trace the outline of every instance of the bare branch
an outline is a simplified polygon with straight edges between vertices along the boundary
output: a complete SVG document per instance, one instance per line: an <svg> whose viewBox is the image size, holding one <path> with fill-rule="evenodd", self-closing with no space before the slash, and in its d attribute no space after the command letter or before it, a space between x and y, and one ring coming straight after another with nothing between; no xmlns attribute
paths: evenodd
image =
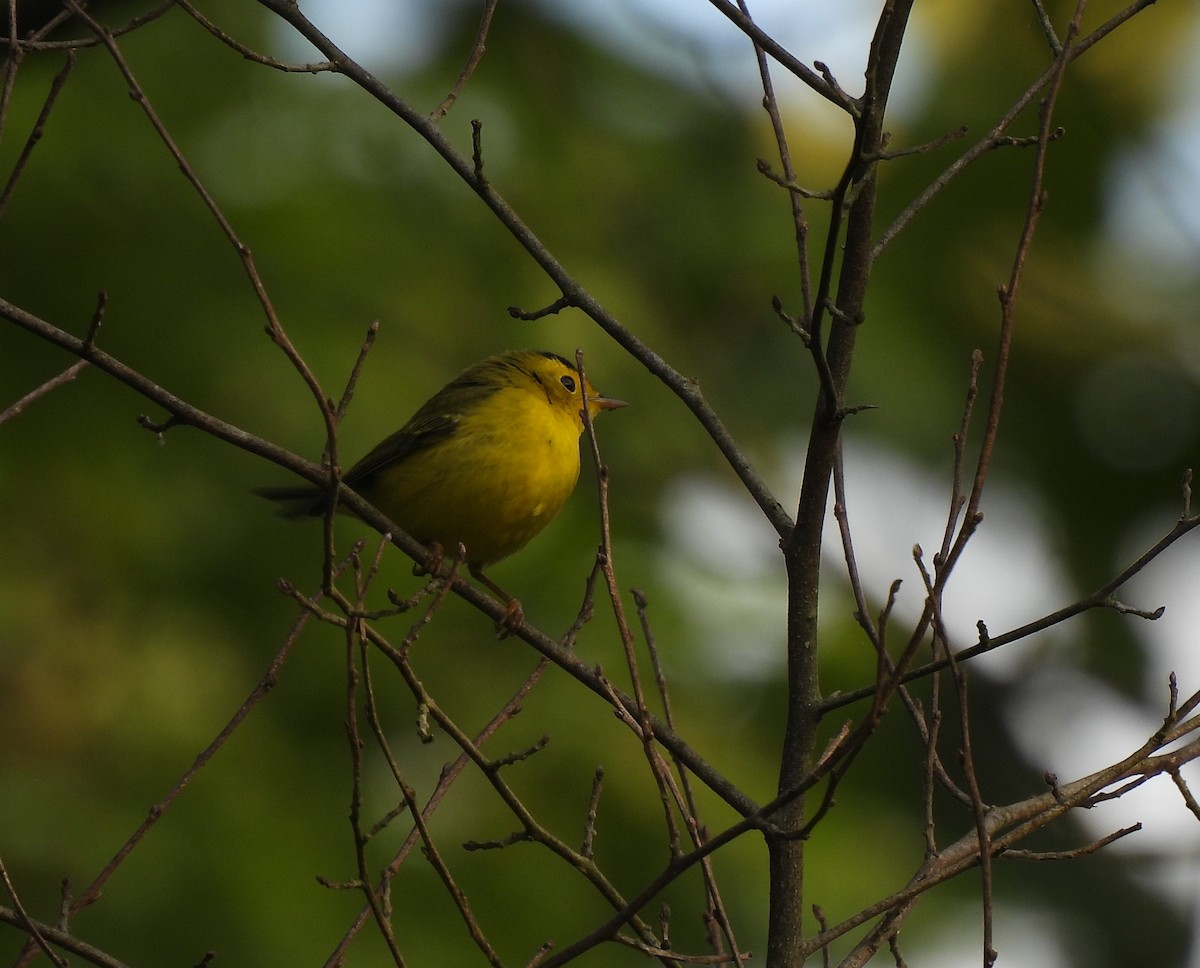
<svg viewBox="0 0 1200 968"><path fill-rule="evenodd" d="M34 932L41 939L75 955L99 968L130 968L127 964L118 960L100 949L81 940L62 928L24 917L19 911L0 905L0 922L6 923L23 930ZM62 964L61 959L55 959L55 964Z"/></svg>
<svg viewBox="0 0 1200 968"><path fill-rule="evenodd" d="M1064 622L1084 612L1098 608L1110 608L1149 619L1158 618L1164 610L1143 611L1128 608L1115 609L1113 593L1135 576L1176 542L1200 525L1200 515L1178 520L1171 529L1133 562L1099 589L1072 604L1056 610L1043 617L1000 635L991 635L981 623L979 644L956 653L955 661L964 662L1028 637ZM822 706L824 712L874 695L874 687L863 688L830 697ZM905 673L900 681L906 682L925 677L950 665L949 659L939 659Z"/></svg>
<svg viewBox="0 0 1200 968"><path fill-rule="evenodd" d="M839 87L823 64L817 63L818 73L801 62L759 27L749 15L744 6L736 5L728 0L709 0L711 4L752 40L756 46L820 95L852 115L857 115L858 103Z"/></svg>
<svg viewBox="0 0 1200 968"><path fill-rule="evenodd" d="M67 964L50 946L40 928L29 916L18 894L7 869L0 858L0 879L13 903L17 920L16 926L27 932L30 936L33 942L57 968L67 968Z"/></svg>
<svg viewBox="0 0 1200 968"><path fill-rule="evenodd" d="M12 197L19 179L23 173L35 146L43 136L49 115L76 63L76 51L72 49L68 52L64 65L52 81L40 112L13 166L8 179L0 193L0 218L2 218ZM3 91L0 95L0 132L2 132L16 72L17 63L14 59L7 67ZM10 13L10 22L15 28L15 18Z"/></svg>
<svg viewBox="0 0 1200 968"><path fill-rule="evenodd" d="M1200 757L1200 740L1195 739L1168 754L1154 755L1157 750L1200 728L1197 721L1182 721L1160 729L1137 750L1111 766L1045 793L1012 804L989 808L984 819L993 857L1006 853L1031 834L1053 822L1070 810L1091 803L1106 788L1135 777L1142 782ZM863 965L863 958L896 930L918 899L933 887L974 867L979 861L978 831L973 830L925 860L904 888L806 941L803 950L805 954L814 953L854 928L882 915L886 915L867 938L856 947L857 954L842 963L848 965Z"/></svg>
<svg viewBox="0 0 1200 968"><path fill-rule="evenodd" d="M188 0L175 0L175 4L181 8L216 39L236 52L247 60L286 73L306 73L313 74L335 70L335 66L328 61L305 64L292 64L270 57L243 44L221 29L212 21L206 17Z"/></svg>
<svg viewBox="0 0 1200 968"><path fill-rule="evenodd" d="M0 424L7 422L20 414L31 404L60 386L73 380L89 363L85 360L79 360L62 372L39 386L22 397L0 413Z"/></svg>
<svg viewBox="0 0 1200 968"><path fill-rule="evenodd" d="M436 122L445 117L463 91L481 60L486 50L486 40L498 0L484 0L483 10L477 32L466 62L451 90L430 114L430 119Z"/></svg>
<svg viewBox="0 0 1200 968"><path fill-rule="evenodd" d="M992 150L1004 146L1030 144L1029 139L1011 139L1004 134L1040 93L1053 83L1060 70L1059 65L1064 57L1068 64L1138 14L1154 4L1157 0L1135 0L1100 26L1065 49L1053 42L1055 57L1051 64L1009 108L988 134L961 156L928 186L894 221L881 235L871 251L873 262L919 212L967 167ZM1062 133L1056 130L1050 137L1055 138ZM1033 0L1040 7L1041 0Z"/></svg>

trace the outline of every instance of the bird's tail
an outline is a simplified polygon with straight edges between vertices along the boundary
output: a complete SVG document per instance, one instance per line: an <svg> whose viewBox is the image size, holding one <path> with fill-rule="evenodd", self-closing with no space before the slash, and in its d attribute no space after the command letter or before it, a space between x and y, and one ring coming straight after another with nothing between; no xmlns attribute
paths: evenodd
<svg viewBox="0 0 1200 968"><path fill-rule="evenodd" d="M257 488L253 489L253 493L276 503L279 515L290 518L322 515L326 510L328 498L327 492L312 486L278 486Z"/></svg>

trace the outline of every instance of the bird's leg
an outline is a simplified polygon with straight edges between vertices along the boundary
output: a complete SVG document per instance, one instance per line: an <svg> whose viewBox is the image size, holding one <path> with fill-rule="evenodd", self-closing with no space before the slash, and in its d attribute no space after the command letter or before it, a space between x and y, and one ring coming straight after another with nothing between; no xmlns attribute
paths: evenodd
<svg viewBox="0 0 1200 968"><path fill-rule="evenodd" d="M516 631L524 623L523 607L517 599L510 595L483 573L481 566L469 565L471 575L506 603L505 615L496 623L496 630L498 638L504 638Z"/></svg>

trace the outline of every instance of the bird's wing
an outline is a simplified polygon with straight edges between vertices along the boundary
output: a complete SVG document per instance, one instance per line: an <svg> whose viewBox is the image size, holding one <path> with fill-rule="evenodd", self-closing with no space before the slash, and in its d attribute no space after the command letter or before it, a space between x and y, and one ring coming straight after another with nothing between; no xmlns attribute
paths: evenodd
<svg viewBox="0 0 1200 968"><path fill-rule="evenodd" d="M361 490L377 474L416 453L452 435L461 421L461 415L456 413L418 413L401 429L383 440L354 465L343 477L344 483L356 490Z"/></svg>

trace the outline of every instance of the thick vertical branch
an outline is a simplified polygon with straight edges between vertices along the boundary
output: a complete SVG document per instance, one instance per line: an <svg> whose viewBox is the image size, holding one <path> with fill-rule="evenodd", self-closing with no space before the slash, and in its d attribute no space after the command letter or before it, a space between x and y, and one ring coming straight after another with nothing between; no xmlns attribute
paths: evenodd
<svg viewBox="0 0 1200 968"><path fill-rule="evenodd" d="M783 544L788 580L788 709L779 783L781 793L802 786L816 748L820 698L817 662L817 622L821 539L845 403L844 397L871 267L871 240L875 201L875 161L884 143L883 120L912 0L892 0L883 9L872 44L864 91L855 120L855 145L834 197L829 240L813 317L813 353L823 380L813 420L795 526ZM787 834L804 826L805 798L796 797L774 818L780 834L770 837L770 913L767 964L769 968L802 964L804 842ZM830 301L828 290L844 214L845 235L836 298ZM822 347L820 317L830 302L827 336Z"/></svg>

